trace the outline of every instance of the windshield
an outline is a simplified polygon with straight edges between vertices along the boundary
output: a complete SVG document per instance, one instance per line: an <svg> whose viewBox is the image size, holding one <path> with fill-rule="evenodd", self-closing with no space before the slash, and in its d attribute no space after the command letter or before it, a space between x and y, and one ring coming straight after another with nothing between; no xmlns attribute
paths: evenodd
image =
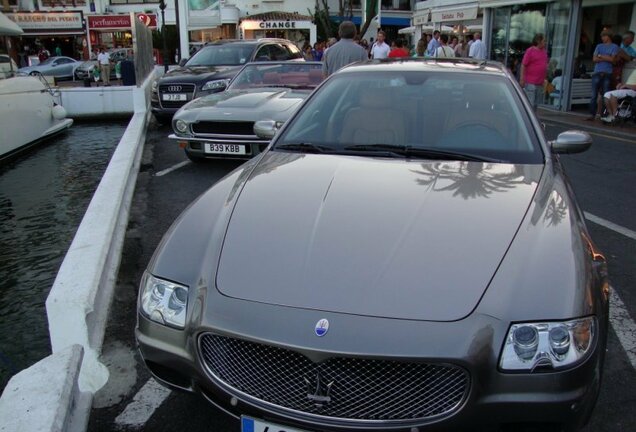
<svg viewBox="0 0 636 432"><path fill-rule="evenodd" d="M325 151L346 153L350 152L407 157L466 160L489 160L516 163L543 163L543 153L520 99L511 84L502 76L465 72L430 72L397 70L393 71L365 71L335 75L310 98L276 141L275 149L283 150L307 148L311 145Z"/></svg>
<svg viewBox="0 0 636 432"><path fill-rule="evenodd" d="M256 45L252 44L232 43L226 43L228 44L212 45L206 46L200 49L186 64L187 67L202 66L210 66L231 65L233 66L245 64L250 60L252 52Z"/></svg>
<svg viewBox="0 0 636 432"><path fill-rule="evenodd" d="M47 65L52 63L56 58L54 57L50 57L46 59L38 64L39 65Z"/></svg>
<svg viewBox="0 0 636 432"><path fill-rule="evenodd" d="M277 87L306 88L313 89L323 80L322 63L297 62L283 63L252 63L245 66L230 83L228 90L230 90L265 87Z"/></svg>

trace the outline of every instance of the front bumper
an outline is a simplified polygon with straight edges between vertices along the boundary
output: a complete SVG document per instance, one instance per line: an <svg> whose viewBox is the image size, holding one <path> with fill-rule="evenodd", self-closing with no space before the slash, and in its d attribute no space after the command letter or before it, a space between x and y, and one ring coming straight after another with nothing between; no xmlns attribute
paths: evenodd
<svg viewBox="0 0 636 432"><path fill-rule="evenodd" d="M177 141L180 145L190 157L213 159L249 159L263 152L269 146L269 141L256 139L242 138L232 136L227 138L213 137L208 138L190 137L179 136L175 134L170 134L169 138ZM246 152L244 154L234 153L211 153L209 145L216 145L216 147L239 146Z"/></svg>
<svg viewBox="0 0 636 432"><path fill-rule="evenodd" d="M181 331L165 328L140 315L136 332L140 350L146 364L155 377L167 386L199 393L232 416L246 415L279 424L310 431L335 431L384 430L401 431L449 429L464 429L473 430L491 426L560 424L575 429L586 422L595 404L600 385L607 320L599 320L600 336L590 354L581 364L565 371L540 373L502 373L497 368L501 344L509 325L485 316L470 317L460 323L413 323L367 317L345 317L346 336L319 349L325 338L298 337L299 322L292 313L279 326L283 332L272 331L272 325L252 322L250 332L243 325L233 326L232 336L243 339L247 333L252 340L269 345L286 347L313 358L338 356L417 361L418 352L422 361L455 364L467 370L470 376L469 390L466 397L456 410L435 418L394 421L352 421L292 411L263 402L242 393L211 376L198 353L199 329ZM447 326L453 343L446 343L434 336L440 324ZM228 335L226 323L217 322L200 330ZM305 310L301 315L325 316L332 322L330 314ZM269 309L267 315L283 308L261 304L257 309ZM368 337L368 328L379 328L376 337ZM280 333L290 337L283 342L271 337ZM224 316L236 324L231 309ZM382 337L393 334L393 339Z"/></svg>
<svg viewBox="0 0 636 432"><path fill-rule="evenodd" d="M76 77L79 79L83 79L87 78L92 77L92 73L89 71L82 70L80 69L76 69L75 72Z"/></svg>

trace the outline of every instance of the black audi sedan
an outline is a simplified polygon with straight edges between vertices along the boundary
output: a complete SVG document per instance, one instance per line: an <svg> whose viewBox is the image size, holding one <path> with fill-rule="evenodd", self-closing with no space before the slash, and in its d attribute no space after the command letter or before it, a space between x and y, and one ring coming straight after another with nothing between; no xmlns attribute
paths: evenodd
<svg viewBox="0 0 636 432"><path fill-rule="evenodd" d="M302 54L296 45L289 40L272 38L264 38L252 40L220 40L205 45L180 67L172 70L153 83L151 101L151 107L153 114L159 123L168 123L176 111L188 102L202 96L222 91L226 88L229 82L245 64L251 61L304 61Z"/></svg>

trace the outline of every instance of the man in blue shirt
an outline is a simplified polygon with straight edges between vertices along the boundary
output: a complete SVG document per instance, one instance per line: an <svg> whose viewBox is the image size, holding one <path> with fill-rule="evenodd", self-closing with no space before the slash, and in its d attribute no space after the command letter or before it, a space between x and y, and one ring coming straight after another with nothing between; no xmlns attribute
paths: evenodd
<svg viewBox="0 0 636 432"><path fill-rule="evenodd" d="M592 94L589 108L590 116L587 120L594 120L597 116L600 117L601 104L596 103L600 90L603 95L610 90L612 73L613 67L613 63L619 50L618 46L612 43L611 39L611 35L607 30L600 33L602 42L596 46L593 56L593 61L595 65L592 77Z"/></svg>
<svg viewBox="0 0 636 432"><path fill-rule="evenodd" d="M435 30L433 34L433 37L429 43L427 47L426 54L429 57L435 57L436 52L437 50L441 45L439 41L440 33L440 31L436 30Z"/></svg>

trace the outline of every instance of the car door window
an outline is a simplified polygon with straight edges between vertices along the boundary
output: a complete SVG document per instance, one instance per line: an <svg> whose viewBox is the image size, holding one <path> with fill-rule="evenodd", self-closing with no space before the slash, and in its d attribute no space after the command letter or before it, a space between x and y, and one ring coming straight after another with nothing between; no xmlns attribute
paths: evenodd
<svg viewBox="0 0 636 432"><path fill-rule="evenodd" d="M265 45L258 49L258 50L254 58L255 61L270 61L274 59L271 56L270 50L270 46L269 45Z"/></svg>
<svg viewBox="0 0 636 432"><path fill-rule="evenodd" d="M296 45L292 44L286 44L285 43L284 48L288 51L289 59L297 59L302 58L302 54L300 50Z"/></svg>
<svg viewBox="0 0 636 432"><path fill-rule="evenodd" d="M274 45L270 45L270 58L275 61L281 61L288 60L290 59L290 55L288 51L279 44L272 44Z"/></svg>

